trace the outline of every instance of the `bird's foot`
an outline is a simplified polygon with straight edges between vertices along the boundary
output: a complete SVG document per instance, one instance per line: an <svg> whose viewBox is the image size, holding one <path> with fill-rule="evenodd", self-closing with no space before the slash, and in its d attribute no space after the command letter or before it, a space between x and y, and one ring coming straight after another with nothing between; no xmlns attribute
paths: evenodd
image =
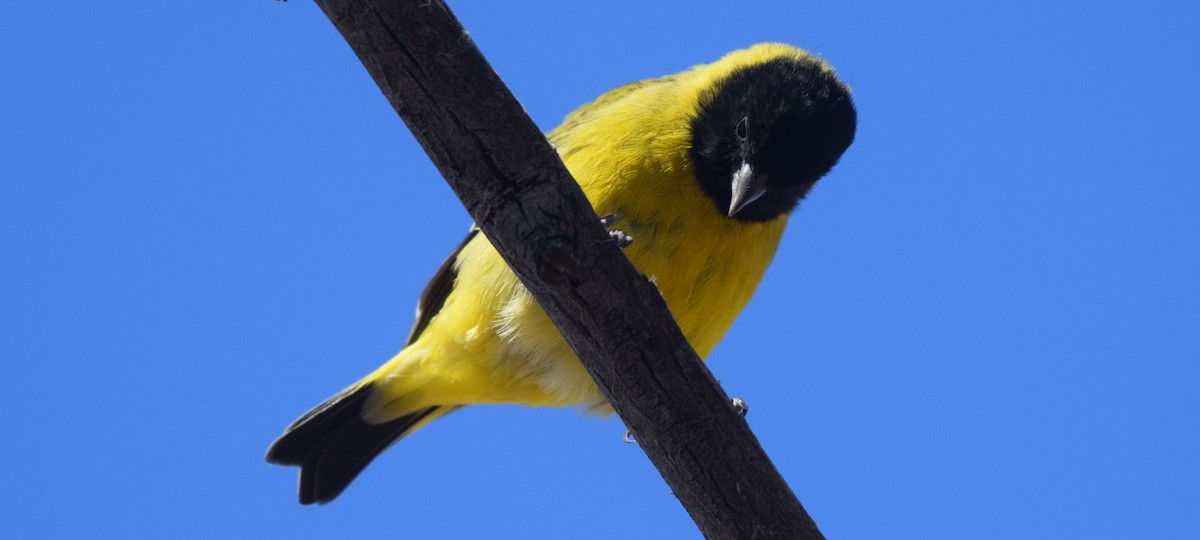
<svg viewBox="0 0 1200 540"><path fill-rule="evenodd" d="M632 244L633 238L625 233L624 231L618 230L609 231L610 237L614 240L619 248L623 249Z"/></svg>
<svg viewBox="0 0 1200 540"><path fill-rule="evenodd" d="M737 397L731 398L731 404L736 411L742 416L745 417L748 413L748 405L746 401Z"/></svg>
<svg viewBox="0 0 1200 540"><path fill-rule="evenodd" d="M633 237L627 234L622 230L610 230L609 233L610 237L614 240L619 248L624 249L633 243ZM620 219L614 214L611 213L601 217L601 224L606 228L613 226Z"/></svg>

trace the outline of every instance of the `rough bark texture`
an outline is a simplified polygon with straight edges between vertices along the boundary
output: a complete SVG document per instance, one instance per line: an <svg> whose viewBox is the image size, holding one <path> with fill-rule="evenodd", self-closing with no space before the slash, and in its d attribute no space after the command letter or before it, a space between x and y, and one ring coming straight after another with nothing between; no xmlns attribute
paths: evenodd
<svg viewBox="0 0 1200 540"><path fill-rule="evenodd" d="M687 343L656 288L629 263L599 223L599 219L545 137L506 88L443 1L410 0L317 0L492 243L557 325L706 538L730 539L765 538L811 539L823 537L706 367Z"/></svg>

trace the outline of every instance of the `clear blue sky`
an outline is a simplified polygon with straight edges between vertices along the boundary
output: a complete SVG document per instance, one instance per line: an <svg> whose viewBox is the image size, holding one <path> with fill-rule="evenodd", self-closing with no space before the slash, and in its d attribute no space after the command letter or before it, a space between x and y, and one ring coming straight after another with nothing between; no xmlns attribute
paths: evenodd
<svg viewBox="0 0 1200 540"><path fill-rule="evenodd" d="M458 0L452 7L537 123L550 130L569 110L624 82L671 73L762 40L788 41L824 55L854 87L861 122L857 142L801 207L757 296L709 362L729 392L750 401L749 423L827 536L838 539L1193 538L1200 526L1200 84L1197 3L893 2L546 2L535 6ZM693 524L637 447L621 443L622 424L565 410L475 407L452 415L392 448L331 506L303 508L295 502L295 470L265 465L262 453L288 421L394 354L409 328L416 295L471 222L328 20L309 2L11 2L0 22L0 391L3 477L0 538L695 538Z"/></svg>

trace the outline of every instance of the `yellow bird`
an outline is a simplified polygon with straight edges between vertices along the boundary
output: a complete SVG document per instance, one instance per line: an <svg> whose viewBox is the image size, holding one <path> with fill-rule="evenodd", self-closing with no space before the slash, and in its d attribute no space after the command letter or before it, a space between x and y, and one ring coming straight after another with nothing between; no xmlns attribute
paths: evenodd
<svg viewBox="0 0 1200 540"><path fill-rule="evenodd" d="M621 230L634 240L624 251L635 267L655 281L687 339L702 359L710 353L751 297L773 257L791 211L819 179L829 172L854 139L857 115L849 91L827 63L796 47L767 43L730 53L712 64L697 66L678 74L621 86L573 112L548 136L598 214L618 215ZM416 322L402 350L380 368L297 419L267 451L269 463L300 466L299 499L303 504L331 502L382 450L433 420L464 405L514 403L536 406L578 405L600 413L611 410L592 379L549 319L482 234L474 229L440 268L420 297Z"/></svg>

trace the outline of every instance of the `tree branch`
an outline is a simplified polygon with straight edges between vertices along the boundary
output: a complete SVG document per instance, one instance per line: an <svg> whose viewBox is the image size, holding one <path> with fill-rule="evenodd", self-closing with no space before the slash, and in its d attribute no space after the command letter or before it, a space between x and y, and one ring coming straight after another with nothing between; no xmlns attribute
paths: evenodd
<svg viewBox="0 0 1200 540"><path fill-rule="evenodd" d="M444 2L433 0L315 0L344 37L485 234L556 325L706 537L735 539L758 538L817 539L821 534L715 380L685 340L656 287L640 274L610 239L594 211L548 141L496 75Z"/></svg>

